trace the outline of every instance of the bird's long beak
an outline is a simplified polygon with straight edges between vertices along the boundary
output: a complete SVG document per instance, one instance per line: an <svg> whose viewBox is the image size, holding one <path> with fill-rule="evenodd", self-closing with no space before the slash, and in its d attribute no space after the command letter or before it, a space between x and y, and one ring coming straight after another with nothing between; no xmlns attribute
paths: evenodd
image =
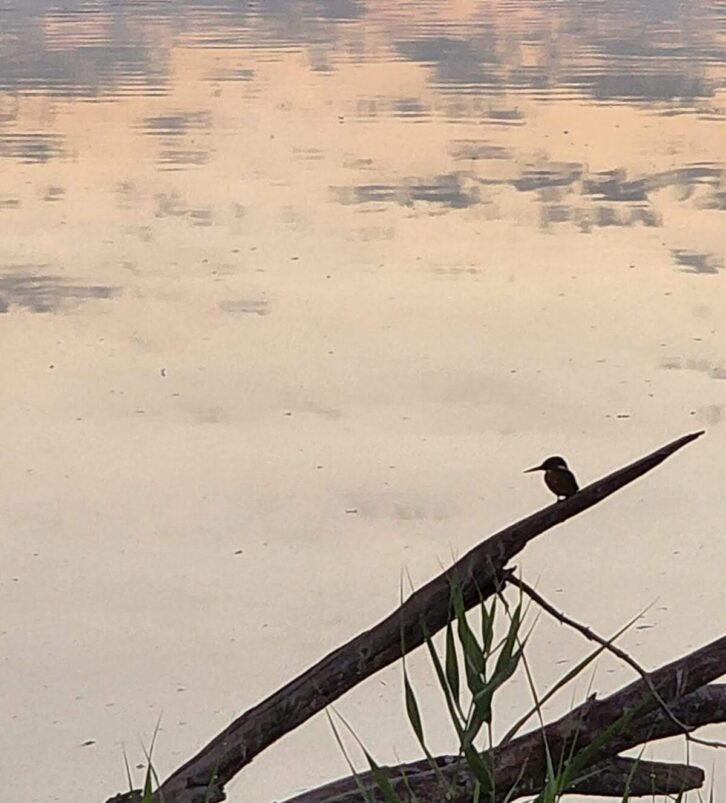
<svg viewBox="0 0 726 803"><path fill-rule="evenodd" d="M545 470L544 469L542 465L539 466L530 468L524 471L523 473L528 473L537 471L541 470Z"/></svg>

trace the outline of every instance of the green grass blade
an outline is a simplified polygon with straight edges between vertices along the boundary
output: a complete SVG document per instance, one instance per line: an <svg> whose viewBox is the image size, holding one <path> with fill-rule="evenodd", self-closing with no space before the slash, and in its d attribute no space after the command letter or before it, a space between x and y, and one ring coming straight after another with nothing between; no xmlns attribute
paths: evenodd
<svg viewBox="0 0 726 803"><path fill-rule="evenodd" d="M459 673L459 667L452 625L448 622L446 628L446 638L445 669L447 681L458 710L461 714Z"/></svg>
<svg viewBox="0 0 726 803"><path fill-rule="evenodd" d="M124 763L127 779L129 786L129 792L133 792L134 788L132 775L125 747L125 744L122 751Z"/></svg>
<svg viewBox="0 0 726 803"><path fill-rule="evenodd" d="M477 751L471 744L467 745L463 745L462 749L469 769L483 788L485 793L493 788L492 772L488 763Z"/></svg>
<svg viewBox="0 0 726 803"><path fill-rule="evenodd" d="M462 648L467 684L473 695L483 687L481 678L484 668L484 655L478 642L468 623L466 609L461 586L453 580L450 584L450 597L457 623L457 636Z"/></svg>
<svg viewBox="0 0 726 803"><path fill-rule="evenodd" d="M494 597L489 611L487 611L486 603L482 602L481 607L482 648L485 655L491 654L491 648L494 632L494 625L496 614L497 597Z"/></svg>
<svg viewBox="0 0 726 803"><path fill-rule="evenodd" d="M463 651L465 666L465 674L467 681L467 685L472 694L481 691L484 685L483 677L485 668L485 661L484 654L466 619L458 619L458 637Z"/></svg>
<svg viewBox="0 0 726 803"><path fill-rule="evenodd" d="M417 738L420 743L424 743L424 737L419 708L414 693L407 676L405 674L404 681L405 701L407 716Z"/></svg>
<svg viewBox="0 0 726 803"><path fill-rule="evenodd" d="M159 787L159 781L154 768L152 758L157 736L160 730L161 714L160 714L153 732L150 745L148 751L142 742L142 749L146 759L147 765L144 780L142 795L142 803L153 803L154 792L153 790L154 784Z"/></svg>
<svg viewBox="0 0 726 803"><path fill-rule="evenodd" d="M425 742L422 723L420 718L418 705L413 688L410 683L408 676L405 656L403 656L402 664L407 711L411 708L416 712L413 716L409 713L409 719L429 765L443 786L447 785L447 781L443 774L439 765L436 761ZM408 782L405 778L406 785L408 789ZM417 727L414 723L418 723Z"/></svg>
<svg viewBox="0 0 726 803"><path fill-rule="evenodd" d="M492 697L492 690L488 688L482 690L473 700L473 710L464 735L463 741L468 744L473 743L483 725L491 723L492 715L492 709L491 705Z"/></svg>
<svg viewBox="0 0 726 803"><path fill-rule="evenodd" d="M161 803L163 803L164 799L163 794L161 794L160 789L161 783L157 773L153 764L150 761L149 767L152 777L153 783L155 787L160 798Z"/></svg>
<svg viewBox="0 0 726 803"><path fill-rule="evenodd" d="M362 748L365 756L375 780L377 786L382 793L387 803L402 803L398 795L385 774L365 748Z"/></svg>
<svg viewBox="0 0 726 803"><path fill-rule="evenodd" d="M143 803L152 803L153 801L152 776L150 763L147 764L142 794L142 799Z"/></svg>
<svg viewBox="0 0 726 803"><path fill-rule="evenodd" d="M430 635L424 625L424 631L425 641L437 678L439 685L443 692L452 723L456 730L460 740L463 736L463 723L461 722L449 688L446 680L446 676L439 657L434 646Z"/></svg>
<svg viewBox="0 0 726 803"><path fill-rule="evenodd" d="M514 673L517 669L523 655L523 647L521 647L509 658L508 662L504 664L500 667L498 661L498 667L491 679L488 685L492 689L492 693L506 682Z"/></svg>
<svg viewBox="0 0 726 803"><path fill-rule="evenodd" d="M511 616L509 628L503 645L498 657L494 675L505 672L511 663L512 657L519 634L521 622L521 617L522 607L520 603Z"/></svg>
<svg viewBox="0 0 726 803"><path fill-rule="evenodd" d="M364 785L349 756L341 737L329 712L326 708L325 713L334 735L336 741L342 753L356 784L359 792L366 803L376 803L375 798L371 793L370 789ZM349 727L343 718L333 709L347 727Z"/></svg>

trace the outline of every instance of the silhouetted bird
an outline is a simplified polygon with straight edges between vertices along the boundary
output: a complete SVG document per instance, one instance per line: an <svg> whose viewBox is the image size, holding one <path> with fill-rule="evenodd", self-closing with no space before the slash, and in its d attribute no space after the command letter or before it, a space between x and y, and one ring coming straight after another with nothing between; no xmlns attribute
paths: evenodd
<svg viewBox="0 0 726 803"><path fill-rule="evenodd" d="M578 484L573 474L568 468L565 460L561 457L557 456L547 458L540 466L527 469L524 473L539 471L545 471L544 479L547 486L557 497L558 501L573 495L579 490Z"/></svg>

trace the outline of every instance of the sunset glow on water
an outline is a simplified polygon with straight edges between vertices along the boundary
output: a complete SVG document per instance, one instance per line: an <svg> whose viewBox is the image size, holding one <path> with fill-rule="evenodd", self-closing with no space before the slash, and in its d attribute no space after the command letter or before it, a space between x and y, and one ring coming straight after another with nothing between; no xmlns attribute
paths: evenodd
<svg viewBox="0 0 726 803"><path fill-rule="evenodd" d="M0 3L0 408L4 457L0 488L0 672L4 800L101 801L126 788L123 748L135 767L160 718L154 756L159 776L167 775L239 714L397 605L402 572L420 585L490 533L552 501L539 476L521 473L551 454L563 454L583 485L686 432L705 428L708 434L636 484L531 544L516 565L557 606L607 636L648 608L622 642L646 667L655 667L724 634L726 343L726 19L720 0L597 0L384 2L380 0L64 2ZM280 800L349 772L324 718L321 714L257 758L228 788L232 803ZM382 764L420 756L404 714L400 666L392 666L348 694L336 705ZM532 669L544 690L591 648L574 635L542 618L531 641ZM412 661L434 750L452 749L444 708L424 656ZM515 678L495 714L500 735L529 704L527 683ZM601 696L635 677L629 668L603 657L591 685ZM693 750L690 757L723 789L726 767L721 753ZM550 718L587 696L586 682L551 701ZM647 748L646 757L685 759L682 739Z"/></svg>

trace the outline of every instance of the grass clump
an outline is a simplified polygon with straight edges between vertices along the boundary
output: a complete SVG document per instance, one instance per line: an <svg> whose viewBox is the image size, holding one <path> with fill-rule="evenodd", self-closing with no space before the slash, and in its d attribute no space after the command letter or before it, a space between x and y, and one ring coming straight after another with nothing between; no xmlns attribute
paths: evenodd
<svg viewBox="0 0 726 803"><path fill-rule="evenodd" d="M524 622L527 612L520 597L514 605L508 603L500 592L488 603L484 600L467 613L461 587L453 581L450 587L451 618L444 630L442 647L438 649L423 623L426 648L437 686L456 737L456 748L445 767L435 758L426 738L420 702L407 669L405 651L402 663L404 705L407 719L428 766L439 785L437 793L441 800L462 800L462 782L465 786L467 803L506 803L523 795L517 789L521 776L510 789L497 788L493 718L495 697L518 669L523 668L533 703L530 709L510 729L495 747L500 748L510 742L534 715L544 728L543 705L565 686L581 676L593 661L637 621L637 617L625 625L609 641L605 640L562 676L543 696L538 694L525 652L531 628L525 633ZM587 747L576 750L577 734L570 742L569 752L554 759L545 740L546 770L540 792L530 799L531 803L558 803L574 784L588 774L595 755L630 722L633 712L628 712L610 725ZM367 803L405 803L418 803L406 773L395 774L381 768L345 720L336 713L361 749L369 770L365 776L355 768L333 720L329 718L337 743L344 754L360 794ZM629 801L628 787L639 760L634 761L621 801ZM686 799L682 794L666 800L681 801Z"/></svg>

